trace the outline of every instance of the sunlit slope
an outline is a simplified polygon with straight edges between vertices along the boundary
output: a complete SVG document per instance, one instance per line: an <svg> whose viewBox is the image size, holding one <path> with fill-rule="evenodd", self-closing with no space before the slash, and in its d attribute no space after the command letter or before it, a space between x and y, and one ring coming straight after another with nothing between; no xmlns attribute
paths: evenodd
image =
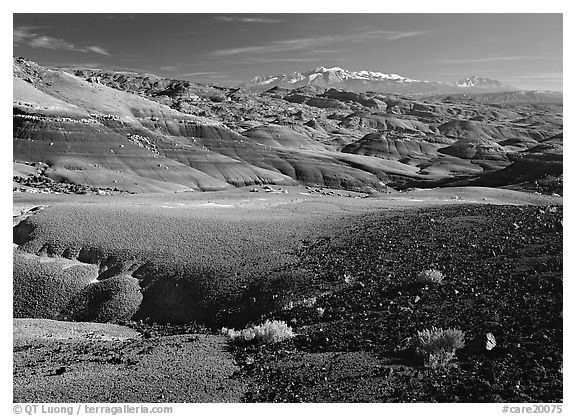
<svg viewBox="0 0 576 416"><path fill-rule="evenodd" d="M292 153L284 146L272 149L255 139L251 141L221 124L204 118L182 113L138 95L113 89L104 85L88 82L62 71L45 69L27 61L15 63L15 74L26 72L26 80L15 76L14 81L14 159L22 161L44 161L51 167L45 173L55 179L138 192L153 192L187 190L215 190L258 183L293 184L299 181L336 186L340 183L348 184L356 190L379 186L379 178L369 173L327 160L318 162L318 157L301 152ZM293 134L304 141L306 149L314 148L306 136ZM341 176L341 180L330 179Z"/></svg>
<svg viewBox="0 0 576 416"><path fill-rule="evenodd" d="M48 175L98 186L106 186L135 191L214 190L227 188L232 185L268 182L292 182L280 173L252 166L246 162L210 152L206 147L194 144L196 138L222 138L230 140L241 137L218 123L202 118L180 113L165 106L133 94L115 90L102 85L89 83L65 72L45 70L31 83L18 78L14 78L14 159L26 161L43 161L51 165ZM174 153L182 153L175 158Z"/></svg>
<svg viewBox="0 0 576 416"><path fill-rule="evenodd" d="M544 151L558 153L557 144L546 142L562 132L562 104L482 103L460 97L415 97L318 89L309 86L289 92L257 93L238 89L201 85L144 74L106 72L107 76L45 68L22 58L14 58L14 160L18 162L44 162L49 166L42 174L55 180L137 192L207 191L261 184L293 185L297 184L316 185L365 192L419 186L445 186L449 181L475 178L505 168L519 155L546 144ZM336 106L318 106L317 100L328 100ZM304 101L291 99L295 95L303 96Z"/></svg>

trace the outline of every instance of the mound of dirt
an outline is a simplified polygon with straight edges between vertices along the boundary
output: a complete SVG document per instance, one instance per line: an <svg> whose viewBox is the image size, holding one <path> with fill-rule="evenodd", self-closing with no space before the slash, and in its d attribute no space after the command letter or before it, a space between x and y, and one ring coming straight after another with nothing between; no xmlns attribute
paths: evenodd
<svg viewBox="0 0 576 416"><path fill-rule="evenodd" d="M310 140L310 137L298 132L294 131L294 129L284 126L274 125L263 125L251 129L243 133L244 136L255 142L265 146L273 147L277 147L289 149L307 149L324 150L323 146Z"/></svg>
<svg viewBox="0 0 576 416"><path fill-rule="evenodd" d="M310 225L318 219L286 212L282 207L269 210L256 197L243 208L226 202L190 201L194 194L179 194L171 204L160 198L150 206L145 201L129 200L84 205L51 207L19 223L14 231L16 240L27 252L36 253L43 249L56 257L65 255L96 265L101 272L100 278L128 274L135 277L116 277L91 284L78 294L63 315L69 319L99 321L127 319L138 311L140 317L162 322L183 322L212 319L215 311L235 302L235 297L241 295L248 286L292 258L291 251L306 228L312 234L323 222ZM30 279L26 274L21 279Z"/></svg>
<svg viewBox="0 0 576 416"><path fill-rule="evenodd" d="M80 321L102 322L121 321L130 320L138 310L143 298L138 280L130 276L123 275L113 277L100 281L92 283L87 286L76 295L62 312L59 318Z"/></svg>
<svg viewBox="0 0 576 416"><path fill-rule="evenodd" d="M479 136L477 137L469 137L461 139L449 146L438 150L439 152L465 159L496 160L506 160L506 149L497 143L488 139Z"/></svg>
<svg viewBox="0 0 576 416"><path fill-rule="evenodd" d="M386 103L370 97L364 94L341 90L331 88L323 94L323 96L329 98L344 102L354 102L359 104L365 107L372 108L379 108L386 109Z"/></svg>
<svg viewBox="0 0 576 416"><path fill-rule="evenodd" d="M98 266L87 264L59 257L36 256L32 254L15 251L13 255L13 313L16 318L44 318L55 319L78 294L92 281L98 276Z"/></svg>
<svg viewBox="0 0 576 416"><path fill-rule="evenodd" d="M445 135L456 139L484 137L489 136L489 132L485 131L486 125L478 121L464 120L451 120L445 123L441 124L438 128L441 133ZM498 137L498 139L502 139L502 137Z"/></svg>
<svg viewBox="0 0 576 416"><path fill-rule="evenodd" d="M381 131L382 130L391 130L400 133L417 134L423 136L427 134L433 134L436 132L428 124L414 119L407 118L405 119L394 116L390 114L377 112L372 114L358 113L349 114L342 123L344 127L354 123L354 119L358 118L361 126Z"/></svg>
<svg viewBox="0 0 576 416"><path fill-rule="evenodd" d="M387 137L386 133L370 133L357 141L343 147L342 152L357 154L395 160L406 158L421 158L425 157L430 158L437 156L438 145L421 140L416 137L412 138L407 137L393 136Z"/></svg>
<svg viewBox="0 0 576 416"><path fill-rule="evenodd" d="M510 165L504 169L483 175L476 180L470 183L471 185L486 186L494 186L507 187L513 189L520 189L532 192L538 192L548 194L563 194L563 165L562 160L555 160L543 156L539 158L533 155L528 155L524 157L518 158Z"/></svg>

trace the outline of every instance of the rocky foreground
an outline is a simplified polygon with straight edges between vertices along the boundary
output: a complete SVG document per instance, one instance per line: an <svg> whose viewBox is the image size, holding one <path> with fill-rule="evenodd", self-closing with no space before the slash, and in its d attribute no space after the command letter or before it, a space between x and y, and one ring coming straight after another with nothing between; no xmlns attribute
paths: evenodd
<svg viewBox="0 0 576 416"><path fill-rule="evenodd" d="M439 204L423 192L398 202L401 206L367 210L361 215L341 214L343 208L364 199L342 198L347 204L335 206L334 196L301 196L314 202L273 205L259 211L280 210L291 217L304 207L331 220L311 234L299 225L284 254L265 253L277 262L268 267L246 264L237 275L215 274L211 279L212 292L204 292L209 319L192 323L155 323L152 318L136 320L121 318L135 297L105 297L90 303L89 311L114 311L117 315L97 317L133 328L130 341L107 341L95 333L71 340L15 332L14 400L20 401L103 401L184 402L188 401L345 402L562 402L562 279L562 205L487 205L480 195L478 204L467 203L467 193ZM420 331L434 327L459 329L464 333L464 346L442 367L430 367L409 348L408 340ZM81 265L39 250L40 267L50 267L53 282L82 272L88 285L104 285L113 273L126 273L109 262ZM223 326L240 329L261 323L270 318L286 322L297 336L277 343L230 343L219 331ZM145 299L139 313L172 309L167 301L182 302L170 282L187 269L179 266L155 281L139 276ZM33 215L36 232L30 235L41 243L59 235L56 227L43 237L55 206ZM437 270L443 277L442 281L422 282L418 277L423 270ZM44 294L44 311L67 310L63 298L49 304ZM91 293L67 284L69 299ZM226 212L227 199L215 200L211 212ZM18 254L21 263L15 263L15 276L24 277L18 264L27 264L29 254ZM20 303L19 317L39 312L21 308L27 303ZM50 291L50 282L36 280L35 286ZM109 380L121 380L118 389L111 390ZM276 194L267 198L290 199L290 194ZM198 379L183 368L197 368ZM215 373L204 368L204 364L222 369ZM155 310L153 298L165 303ZM495 340L488 350L487 334ZM25 244L14 253L36 246ZM194 281L193 274L178 282ZM100 275L102 283L89 283ZM333 206L332 214L327 215L326 206ZM245 279L256 271L257 279ZM333 201L324 206L322 197Z"/></svg>
<svg viewBox="0 0 576 416"><path fill-rule="evenodd" d="M553 205L545 209L534 207L456 207L373 215L350 226L343 235L309 243L303 250L304 263L314 272L317 295L307 304L270 315L291 323L299 335L292 340L274 345L238 347L234 351L252 387L245 401L279 401L474 402L562 402L562 209ZM407 346L406 341L418 331L431 327L461 329L465 335L465 346L450 365L440 368L426 368ZM430 268L440 269L446 277L442 283L417 283L418 272ZM487 333L495 336L493 345L487 344Z"/></svg>

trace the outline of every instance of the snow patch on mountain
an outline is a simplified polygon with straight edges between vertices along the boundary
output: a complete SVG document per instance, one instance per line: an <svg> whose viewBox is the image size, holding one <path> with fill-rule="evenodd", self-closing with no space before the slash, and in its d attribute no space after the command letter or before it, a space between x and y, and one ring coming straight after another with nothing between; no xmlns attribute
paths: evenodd
<svg viewBox="0 0 576 416"><path fill-rule="evenodd" d="M500 89L510 87L504 84L499 81L487 78L479 77L475 75L473 77L458 80L452 84L461 87L466 87L489 88L493 88Z"/></svg>
<svg viewBox="0 0 576 416"><path fill-rule="evenodd" d="M347 70L340 67L333 67L329 68L321 66L309 71L270 76L259 76L239 86L251 90L265 90L275 86L291 88L298 88L310 85L325 88L336 88L359 92L368 91L373 91L393 93L418 94L473 92L485 92L512 91L516 89L495 80L474 76L449 83L412 79L396 73L388 73L364 70L358 71Z"/></svg>

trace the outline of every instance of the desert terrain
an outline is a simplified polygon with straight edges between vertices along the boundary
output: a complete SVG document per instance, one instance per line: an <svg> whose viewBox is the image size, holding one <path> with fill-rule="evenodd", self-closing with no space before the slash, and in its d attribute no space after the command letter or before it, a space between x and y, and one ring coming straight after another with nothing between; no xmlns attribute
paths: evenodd
<svg viewBox="0 0 576 416"><path fill-rule="evenodd" d="M48 68L23 58L14 58L13 219L14 402L562 402L563 381L562 337L563 129L561 95L520 91L483 91L481 86L415 95L413 91L388 92L345 85L261 85L261 79L237 88L216 87L141 73L81 68ZM419 333L432 328L460 330L463 342L438 365L416 353L411 343ZM282 322L289 336L269 342L237 334L268 322ZM317 69L330 80L331 69Z"/></svg>

